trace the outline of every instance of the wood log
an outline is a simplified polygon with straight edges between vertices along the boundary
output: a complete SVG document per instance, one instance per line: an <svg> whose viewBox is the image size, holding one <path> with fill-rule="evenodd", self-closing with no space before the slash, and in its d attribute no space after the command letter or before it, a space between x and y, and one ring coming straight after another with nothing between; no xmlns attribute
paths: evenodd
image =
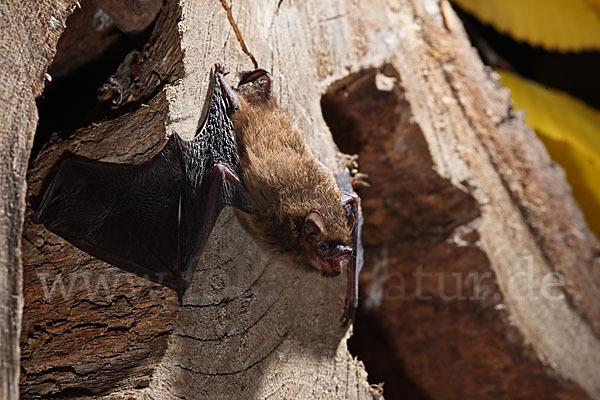
<svg viewBox="0 0 600 400"><path fill-rule="evenodd" d="M302 267L288 268L275 264L247 237L229 211L222 214L192 285L178 309L175 293L120 271L89 256L28 220L25 224L24 290L27 301L22 338L23 347L21 391L26 398L50 397L125 396L162 398L183 397L229 398L261 398L269 395L311 397L371 398L371 393L362 364L351 357L346 348L346 331L338 323L343 308L345 279L327 279ZM136 77L126 89L132 111L81 129L66 139L57 135L36 158L29 172L29 199L33 206L52 173L66 152L111 162L143 162L158 152L173 129L190 138L196 126L206 94L209 72L218 61L235 71L251 68L231 32L231 27L219 2L185 3L182 11L176 2L167 2L156 22L154 30L135 64ZM273 66L279 100L298 116L322 161L337 171L343 163L321 119L320 130L311 128L319 110L319 86L300 92L301 80L289 82L284 66ZM257 43L256 55L262 60L269 59L271 53L257 30L244 40ZM290 7L276 25L281 30L296 17ZM306 56L304 69L318 81ZM243 21L248 5L243 6L238 17ZM290 84L302 95L291 97ZM313 108L312 114L298 112ZM251 21L252 26L259 27L258 21Z"/></svg>
<svg viewBox="0 0 600 400"><path fill-rule="evenodd" d="M446 1L405 0L394 3L349 1L335 3L312 1L300 2L236 2L233 10L245 40L261 65L274 73L276 100L296 116L319 160L336 172L346 163L333 141L330 128L343 152L360 154L361 169L370 174L371 188L362 190L367 263L362 281L365 307L356 321L357 347L367 360L367 367L386 379L387 397L440 398L600 398L600 364L598 292L600 284L598 246L571 197L563 175L519 115L510 113L508 94L491 71L484 68ZM178 308L174 293L103 264L26 219L23 232L24 296L21 391L24 398L357 398L379 397L379 392L369 387L364 368L346 349L350 331L341 330L338 321L344 298L344 279L325 279L313 271L276 265L241 229L231 212L222 214L183 306ZM44 186L66 151L105 161L141 163L158 152L173 129L190 138L198 120L213 63L221 62L234 71L249 69L219 1L165 1L149 40L135 63L135 77L126 89L129 105L109 118L77 130L68 138L57 136L34 160L28 175L30 214ZM7 230L7 247L18 261L18 230ZM24 172L29 146L26 141L16 162ZM24 190L23 176L11 178L15 192ZM33 127L37 118L33 114L16 126ZM6 303L13 317L18 319L18 304ZM35 87L35 76L25 80Z"/></svg>
<svg viewBox="0 0 600 400"><path fill-rule="evenodd" d="M386 398L397 398L408 393L408 398L599 398L600 363L598 291L600 287L598 241L588 229L564 179L563 171L552 162L532 131L524 125L522 115L511 111L508 91L500 87L493 72L484 68L453 13L442 4L441 10L426 1L414 2L420 23L404 30L400 49L385 68L345 79L322 100L327 120L343 152L358 153L363 171L371 176L372 188L361 191L366 222L364 235L370 268L362 277L363 303L370 306L357 320L355 352L364 360L373 379L387 381ZM389 76L398 83L387 94L379 89ZM372 346L374 336L384 343L379 351Z"/></svg>
<svg viewBox="0 0 600 400"><path fill-rule="evenodd" d="M18 398L19 359L20 355L19 342L23 299L22 295L21 236L26 194L25 178L30 150L37 120L35 97L40 95L44 86L45 72L56 48L56 44L63 30L65 21L75 1L37 2L24 2L9 1L0 3L0 56L3 61L0 65L0 103L3 107L0 123L0 309L0 399L14 399ZM30 18L37 15L42 18Z"/></svg>

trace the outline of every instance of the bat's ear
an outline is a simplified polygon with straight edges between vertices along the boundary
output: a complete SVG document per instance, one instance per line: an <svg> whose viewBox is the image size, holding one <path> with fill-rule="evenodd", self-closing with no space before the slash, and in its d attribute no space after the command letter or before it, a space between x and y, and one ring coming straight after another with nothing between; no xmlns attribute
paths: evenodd
<svg viewBox="0 0 600 400"><path fill-rule="evenodd" d="M322 235L325 230L324 223L320 212L315 210L308 214L308 215L305 219L303 227L303 235L308 241L312 241L317 240L322 237Z"/></svg>

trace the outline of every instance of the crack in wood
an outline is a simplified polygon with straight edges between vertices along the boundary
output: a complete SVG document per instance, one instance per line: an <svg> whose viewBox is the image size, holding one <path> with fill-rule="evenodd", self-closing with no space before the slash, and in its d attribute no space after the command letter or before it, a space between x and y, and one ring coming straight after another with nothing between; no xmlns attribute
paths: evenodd
<svg viewBox="0 0 600 400"><path fill-rule="evenodd" d="M175 335L183 338L187 338L202 342L221 341L222 339L226 339L235 337L240 336L248 332L260 322L264 317L268 315L273 306L279 302L282 298L281 294L288 287L284 287L283 289L279 291L276 297L276 300L271 303L260 315L254 322L240 330L233 333L227 333L223 335L213 338L202 338L196 337L192 335L180 333L175 333Z"/></svg>
<svg viewBox="0 0 600 400"><path fill-rule="evenodd" d="M230 303L231 302L243 297L248 294L255 285L260 281L264 274L266 270L266 264L256 279L249 285L247 289L236 295L232 297L226 297L214 303L201 304L185 303L181 305L182 307L193 308L200 308L215 307ZM227 264L227 262L224 262L223 265Z"/></svg>
<svg viewBox="0 0 600 400"><path fill-rule="evenodd" d="M173 363L174 366L191 373L194 374L209 376L227 376L239 374L248 371L262 362L272 354L276 351L283 342L283 338L269 352L254 362L247 366L241 369L233 371L211 373L203 371L195 370L193 368L187 367L177 363ZM286 337L288 332L286 331L282 338Z"/></svg>

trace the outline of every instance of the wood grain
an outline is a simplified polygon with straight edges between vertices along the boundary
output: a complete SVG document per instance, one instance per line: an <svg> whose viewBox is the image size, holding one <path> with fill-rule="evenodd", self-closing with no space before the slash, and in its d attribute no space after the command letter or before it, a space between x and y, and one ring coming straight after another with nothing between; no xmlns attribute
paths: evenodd
<svg viewBox="0 0 600 400"><path fill-rule="evenodd" d="M0 122L0 308L0 399L18 399L19 354L19 342L23 299L21 291L21 231L24 213L26 188L25 179L27 164L37 121L37 114L34 100L42 91L44 84L44 74L55 51L56 43L64 28L65 20L75 6L75 1L60 1L48 3L7 1L0 4L0 56L3 61L0 67L2 116Z"/></svg>
<svg viewBox="0 0 600 400"><path fill-rule="evenodd" d="M233 13L249 48L261 66L273 72L275 98L295 116L319 160L336 172L347 162L333 141L332 130L344 151L360 153L362 169L371 174L372 191L364 190L366 265L363 279L365 308L357 326L374 360L390 372L389 379L406 378L395 390L436 398L600 398L599 304L598 245L572 199L562 173L518 114L510 114L508 93L476 56L451 8L432 0L338 2L241 0L233 4ZM220 218L183 306L178 308L174 293L121 272L87 255L26 219L23 234L25 316L23 320L21 390L25 398L270 398L324 398L365 399L379 396L368 386L366 369L346 349L350 333L339 328L346 280L329 278L299 266L278 265L243 232L231 212L223 213ZM28 176L28 213L66 151L104 161L141 163L158 152L173 129L190 139L196 126L206 94L209 73L215 62L224 63L233 72L252 68L250 61L242 54L219 0L166 1L134 68L136 77L126 89L128 104L121 112L59 139L57 135L33 161ZM10 84L1 98L8 117L2 121L2 205L0 266L3 302L2 327L18 336L20 233L25 197L24 175L36 120L33 99L41 93L43 76L61 30L51 31L28 20L29 34L16 30L12 37L27 38L33 45L15 50L17 69L0 68ZM484 290L483 301L457 301L438 291L438 276L421 284L434 299L417 300L416 281L407 281L407 299L389 299L390 273L411 274L419 268L451 279L476 273L488 277L479 285L464 287L468 296ZM0 342L5 389L15 398L18 354L10 340ZM560 272L567 284L552 288L551 297L542 295L542 281L549 273ZM513 279L524 271L531 274L533 296L523 296ZM11 6L21 25L25 24L24 10ZM65 21L70 4L60 3L60 18ZM41 5L43 15L59 6ZM324 120L328 102L335 115ZM394 383L388 380L392 399Z"/></svg>

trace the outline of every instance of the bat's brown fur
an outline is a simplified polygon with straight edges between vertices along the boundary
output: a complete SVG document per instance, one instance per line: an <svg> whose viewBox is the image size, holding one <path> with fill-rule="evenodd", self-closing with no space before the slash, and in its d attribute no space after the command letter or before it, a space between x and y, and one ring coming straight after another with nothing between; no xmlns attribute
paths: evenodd
<svg viewBox="0 0 600 400"><path fill-rule="evenodd" d="M283 258L299 263L308 262L314 251L303 236L302 229L306 217L315 210L320 213L325 230L323 239L332 244L347 244L351 234L346 224L345 212L340 199L340 192L331 173L316 158L289 114L272 101L267 101L259 88L248 87L240 91L240 109L234 116L235 134L243 173L242 180L248 189L255 212L251 214L238 212L239 219L246 230L263 245Z"/></svg>

